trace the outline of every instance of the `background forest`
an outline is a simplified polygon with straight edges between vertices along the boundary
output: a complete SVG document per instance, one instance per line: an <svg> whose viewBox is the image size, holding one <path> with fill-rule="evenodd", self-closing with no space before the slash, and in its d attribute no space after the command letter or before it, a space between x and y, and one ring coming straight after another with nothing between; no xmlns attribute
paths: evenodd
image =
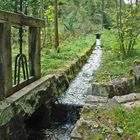
<svg viewBox="0 0 140 140"><path fill-rule="evenodd" d="M59 29L59 34L60 42L62 42L67 39L77 35L92 32L93 30L97 30L101 29L101 26L103 22L103 18L102 18L104 15L104 23L107 28L111 27L111 22L109 16L104 10L104 8L107 8L112 7L112 0L109 0L107 3L102 0L81 0L83 1L75 0L59 0L58 3L58 9ZM28 11L27 14L38 18L45 19L46 23L46 28L42 30L42 35L43 33L42 40L43 46L52 47L54 44L54 21L55 17L54 5L54 1L50 0L38 0L40 1L32 0L25 0L23 6L24 4L24 9ZM0 9L1 9L14 12L16 7L15 6L15 1L7 0L0 0ZM16 32L15 30L15 35L13 35L13 40L16 41Z"/></svg>

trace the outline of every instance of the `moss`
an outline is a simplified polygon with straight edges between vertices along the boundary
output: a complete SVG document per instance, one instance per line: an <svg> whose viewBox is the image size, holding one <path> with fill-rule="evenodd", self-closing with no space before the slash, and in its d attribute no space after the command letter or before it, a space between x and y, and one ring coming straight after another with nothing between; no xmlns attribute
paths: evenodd
<svg viewBox="0 0 140 140"><path fill-rule="evenodd" d="M104 138L103 134L99 133L96 133L92 135L85 139L86 140L104 140ZM114 139L113 138L113 140L114 140Z"/></svg>
<svg viewBox="0 0 140 140"><path fill-rule="evenodd" d="M0 126L4 126L5 125L9 122L10 122L10 121L14 116L13 109L10 107L7 108L1 112L0 113Z"/></svg>
<svg viewBox="0 0 140 140"><path fill-rule="evenodd" d="M84 108L81 113L82 118L84 118L86 120L98 120L99 116L100 118L100 114L102 111L103 113L105 109L88 109Z"/></svg>

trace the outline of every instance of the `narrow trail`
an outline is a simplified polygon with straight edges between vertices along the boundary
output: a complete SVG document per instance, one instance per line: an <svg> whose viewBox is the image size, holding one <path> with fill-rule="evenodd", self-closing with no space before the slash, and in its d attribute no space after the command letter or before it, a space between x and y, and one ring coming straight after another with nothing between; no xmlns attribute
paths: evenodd
<svg viewBox="0 0 140 140"><path fill-rule="evenodd" d="M93 76L97 69L99 68L102 55L102 50L100 46L96 46L88 60L74 80L73 80L69 86L69 87L65 93L65 94L62 95L59 100L59 103L64 104L69 104L82 105L84 104L84 100L87 95L91 94L92 90L91 86L91 82L93 78Z"/></svg>

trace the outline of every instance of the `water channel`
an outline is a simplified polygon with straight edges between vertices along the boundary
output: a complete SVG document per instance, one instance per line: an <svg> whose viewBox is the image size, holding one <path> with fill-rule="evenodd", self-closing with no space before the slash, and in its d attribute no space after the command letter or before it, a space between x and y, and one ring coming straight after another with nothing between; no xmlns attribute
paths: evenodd
<svg viewBox="0 0 140 140"><path fill-rule="evenodd" d="M54 112L58 110L59 110L60 113L60 108L59 108L61 105L61 112L63 112L64 113L60 116L63 116L63 119L61 121L57 121L53 122L52 123L51 127L45 131L46 135L45 139L43 140L70 140L70 134L74 126L74 124L78 118L79 117L78 114L80 110L81 107L83 106L85 97L90 94L91 94L92 90L91 86L91 82L93 79L94 74L100 65L102 54L102 49L100 46L100 39L97 39L96 42L96 46L93 51L87 62L83 67L79 73L71 83L70 83L69 87L65 93L57 100L59 101L55 103L55 107L56 109ZM54 113L54 117L56 113Z"/></svg>

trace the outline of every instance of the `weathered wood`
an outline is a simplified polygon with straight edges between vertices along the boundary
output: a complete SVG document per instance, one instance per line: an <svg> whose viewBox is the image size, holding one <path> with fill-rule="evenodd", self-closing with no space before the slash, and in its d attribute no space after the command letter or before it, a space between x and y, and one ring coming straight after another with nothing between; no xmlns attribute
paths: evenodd
<svg viewBox="0 0 140 140"><path fill-rule="evenodd" d="M34 77L31 77L27 80L26 80L19 84L14 86L12 89L12 93L14 93L20 90L26 86L34 82Z"/></svg>
<svg viewBox="0 0 140 140"><path fill-rule="evenodd" d="M10 95L11 94L10 90L12 87L12 64L11 60L12 62L11 53L11 28L10 24L6 23L2 24L1 22L0 24L0 99L2 99Z"/></svg>
<svg viewBox="0 0 140 140"><path fill-rule="evenodd" d="M40 27L44 27L45 26L45 22L42 20L33 18L25 15L14 13L7 12L3 11L0 10L0 100L4 99L4 98L9 96L15 92L21 89L31 83L35 80L39 79L41 77L40 62L40 48L41 42ZM23 25L24 26L29 26L29 52L30 72L30 79L22 82L22 83L18 85L13 87L12 78L12 59L11 54L12 56L11 47L11 24Z"/></svg>
<svg viewBox="0 0 140 140"><path fill-rule="evenodd" d="M29 56L30 66L30 70L31 76L34 76L36 81L38 79L41 77L40 59L40 49L41 41L40 28L30 27L29 30Z"/></svg>
<svg viewBox="0 0 140 140"><path fill-rule="evenodd" d="M27 16L23 14L15 13L8 12L0 10L0 23L2 22L6 22L14 24L18 24L19 25L21 24L26 26L37 27L45 27L45 21L40 19L32 18L34 17Z"/></svg>

